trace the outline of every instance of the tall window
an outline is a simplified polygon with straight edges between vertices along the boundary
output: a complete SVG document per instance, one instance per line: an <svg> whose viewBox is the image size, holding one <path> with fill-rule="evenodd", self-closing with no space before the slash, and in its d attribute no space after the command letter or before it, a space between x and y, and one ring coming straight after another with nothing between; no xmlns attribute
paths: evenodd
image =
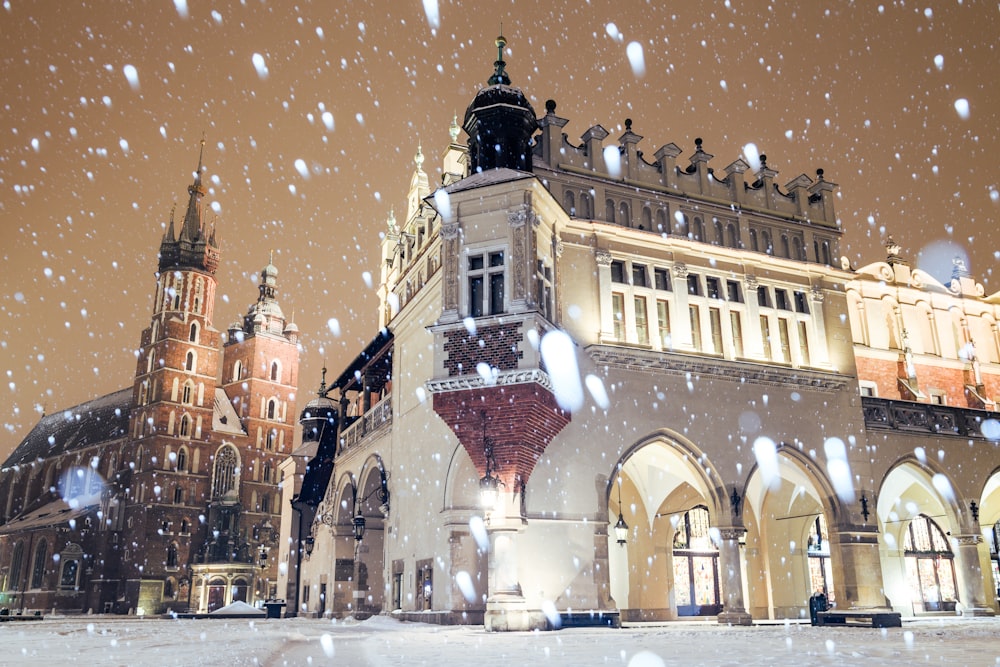
<svg viewBox="0 0 1000 667"><path fill-rule="evenodd" d="M167 547L165 567L173 569L178 567L178 547L176 543L172 543Z"/></svg>
<svg viewBox="0 0 1000 667"><path fill-rule="evenodd" d="M269 429L266 436L265 443L265 449L268 451L273 451L275 447L275 442L277 438L277 431L274 429Z"/></svg>
<svg viewBox="0 0 1000 667"><path fill-rule="evenodd" d="M183 472L187 470L187 450L185 447L181 447L177 455L177 470Z"/></svg>
<svg viewBox="0 0 1000 667"><path fill-rule="evenodd" d="M694 305L689 305L689 311L690 323L692 340L692 344L696 350L702 350L701 320L699 307Z"/></svg>
<svg viewBox="0 0 1000 667"><path fill-rule="evenodd" d="M669 307L669 303L664 300L657 300L657 319L660 341L662 349L667 350L671 348L670 322Z"/></svg>
<svg viewBox="0 0 1000 667"><path fill-rule="evenodd" d="M770 327L769 319L767 315L760 315L760 324L764 355L768 361L772 361L772 355Z"/></svg>
<svg viewBox="0 0 1000 667"><path fill-rule="evenodd" d="M233 447L227 445L221 448L216 455L212 492L212 497L216 498L220 497L229 491L235 488L236 484L238 468L238 455L236 451Z"/></svg>
<svg viewBox="0 0 1000 667"><path fill-rule="evenodd" d="M625 336L624 329L625 329L624 314L624 295L615 291L612 295L612 312L614 331L614 337L618 340L624 340Z"/></svg>
<svg viewBox="0 0 1000 667"><path fill-rule="evenodd" d="M272 483L272 468L270 462L265 462L263 467L262 478L263 483Z"/></svg>
<svg viewBox="0 0 1000 667"><path fill-rule="evenodd" d="M730 311L730 323L732 332L734 348L734 353L737 358L743 357L744 353L742 324L742 320L741 313L737 311Z"/></svg>
<svg viewBox="0 0 1000 667"><path fill-rule="evenodd" d="M722 609L720 595L718 564L718 550L712 543L710 535L710 520L708 511L703 507L695 507L677 518L673 542L674 590L678 616L717 615Z"/></svg>
<svg viewBox="0 0 1000 667"><path fill-rule="evenodd" d="M193 384L190 382L186 382L183 387L182 392L182 403L189 405L192 403L193 393Z"/></svg>
<svg viewBox="0 0 1000 667"><path fill-rule="evenodd" d="M179 433L180 437L190 437L191 433L191 418L186 414L181 417Z"/></svg>
<svg viewBox="0 0 1000 667"><path fill-rule="evenodd" d="M543 316L552 319L553 313L553 280L552 267L546 263L543 259L538 259L536 265L536 285L537 289L536 300L538 306Z"/></svg>
<svg viewBox="0 0 1000 667"><path fill-rule="evenodd" d="M911 592L915 612L954 611L957 599L955 570L953 561L954 557L945 534L933 519L922 514L910 522L904 538L904 552L907 579Z"/></svg>
<svg viewBox="0 0 1000 667"><path fill-rule="evenodd" d="M193 351L188 351L186 355L185 366L185 371L194 371L195 367L195 355Z"/></svg>
<svg viewBox="0 0 1000 667"><path fill-rule="evenodd" d="M277 360L272 361L270 373L270 380L276 382L280 380L280 368Z"/></svg>
<svg viewBox="0 0 1000 667"><path fill-rule="evenodd" d="M780 359L783 362L788 363L791 361L790 350L790 344L788 319L784 318L778 318L778 322L780 349L781 354Z"/></svg>
<svg viewBox="0 0 1000 667"><path fill-rule="evenodd" d="M495 315L504 312L504 297L505 293L504 280L504 251L491 251L468 257L468 266L467 277L468 281L469 315L473 317L479 317L485 314Z"/></svg>
<svg viewBox="0 0 1000 667"><path fill-rule="evenodd" d="M835 593L833 587L832 565L830 559L830 549L825 516L821 514L815 518L810 536L807 545L807 551L811 588L812 592L821 592L826 595L829 601L835 601Z"/></svg>
<svg viewBox="0 0 1000 667"><path fill-rule="evenodd" d="M637 338L639 343L645 345L649 345L649 328L647 314L647 301L645 297L639 296L635 296L634 302Z"/></svg>
<svg viewBox="0 0 1000 667"><path fill-rule="evenodd" d="M808 342L807 325L805 321L800 321L797 323L798 331L798 336L800 360L800 364L807 365L810 363L810 355Z"/></svg>
<svg viewBox="0 0 1000 667"><path fill-rule="evenodd" d="M189 335L189 342L197 342L198 338L198 326L197 322L193 322L190 326Z"/></svg>
<svg viewBox="0 0 1000 667"><path fill-rule="evenodd" d="M21 582L24 551L24 542L19 540L15 543L11 559L10 574L10 581L9 588L17 590L21 588Z"/></svg>
<svg viewBox="0 0 1000 667"><path fill-rule="evenodd" d="M713 349L716 354L723 354L721 315L721 309L713 307L709 309L710 330L713 343Z"/></svg>
<svg viewBox="0 0 1000 667"><path fill-rule="evenodd" d="M30 588L35 589L41 588L44 582L44 578L47 555L47 542L43 539L36 545L34 553Z"/></svg>
<svg viewBox="0 0 1000 667"><path fill-rule="evenodd" d="M267 403L266 411L267 419L271 420L275 419L277 403L274 399L270 399Z"/></svg>

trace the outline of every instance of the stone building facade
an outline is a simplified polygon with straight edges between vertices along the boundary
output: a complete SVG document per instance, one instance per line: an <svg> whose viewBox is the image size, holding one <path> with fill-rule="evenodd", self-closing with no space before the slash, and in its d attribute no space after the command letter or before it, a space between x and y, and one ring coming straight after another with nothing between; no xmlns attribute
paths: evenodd
<svg viewBox="0 0 1000 667"><path fill-rule="evenodd" d="M201 203L206 194L200 160L179 234L172 214L160 246L149 327L140 336L133 387L45 416L4 463L0 475L0 583L4 606L17 612L39 610L152 614L167 611L211 611L238 599L248 602L276 596L279 507L279 467L293 447L298 366L297 327L285 319L277 300L277 270L270 262L261 272L258 299L224 334L214 326L216 274L220 256L214 228L205 221Z"/></svg>
<svg viewBox="0 0 1000 667"><path fill-rule="evenodd" d="M707 616L729 623L805 616L810 595L822 591L839 607L917 613L994 613L996 604L984 528L1000 517L997 497L996 324L999 296L987 297L965 276L934 298L953 311L964 303L982 320L968 326L977 352L922 354L915 361L918 379L949 369L949 403L966 406L961 427L944 434L928 411L920 454L914 454L910 429L883 412L905 402L922 411L932 393L899 393L899 360L909 355L899 343L860 337L865 304L897 289L881 273L839 266L841 229L834 210L835 185L820 170L782 182L765 155L753 167L741 158L717 169L701 138L686 157L678 144L663 144L647 159L632 120L615 142L597 125L572 142L552 100L540 117L508 77L500 40L494 73L452 129L441 160L441 184L432 187L419 147L402 221L390 214L382 246L378 354L367 349L328 389L341 408L333 471L322 495L312 494L315 517L310 530L280 558L300 563L297 613L335 615L380 613L450 623L484 623L491 631ZM946 556L954 557L954 584L932 592L925 555ZM929 287L926 279L906 286L914 293ZM861 394L874 383L879 398Z"/></svg>

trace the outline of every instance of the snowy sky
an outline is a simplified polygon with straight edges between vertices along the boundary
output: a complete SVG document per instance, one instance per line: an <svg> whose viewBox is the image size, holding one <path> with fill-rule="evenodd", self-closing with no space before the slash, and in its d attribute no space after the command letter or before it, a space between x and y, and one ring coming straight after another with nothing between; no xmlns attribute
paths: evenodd
<svg viewBox="0 0 1000 667"><path fill-rule="evenodd" d="M375 334L377 299L366 273L378 278L378 237L390 207L401 213L418 140L434 183L449 124L491 75L499 22L508 41L508 71L542 115L545 99L554 98L572 141L598 122L617 138L629 117L647 155L671 140L690 154L699 136L718 170L744 154L748 143L766 155L781 184L820 168L841 187L836 207L846 236L843 251L856 265L884 258L884 235L890 232L916 262L943 280L950 275L952 256L963 253L989 293L1000 290L994 271L1000 257L1000 180L991 168L1000 150L1000 88L995 84L1000 12L995 2L685 2L606 0L551 2L420 1L187 3L183 0L120 4L6 0L0 6L2 112L0 116L0 255L5 263L0 301L1 457L8 455L45 409L47 413L132 384L135 347L149 317L158 243L172 206L184 207L203 132L207 183L223 252L215 325L222 330L256 298L257 273L274 250L283 307L302 330L301 396L308 400L325 362L336 375Z"/></svg>

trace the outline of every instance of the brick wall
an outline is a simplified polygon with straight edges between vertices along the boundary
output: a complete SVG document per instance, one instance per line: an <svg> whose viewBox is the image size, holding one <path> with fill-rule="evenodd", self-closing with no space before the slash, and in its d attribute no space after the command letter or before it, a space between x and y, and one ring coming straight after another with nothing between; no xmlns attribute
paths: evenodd
<svg viewBox="0 0 1000 667"><path fill-rule="evenodd" d="M500 478L511 489L518 477L526 482L537 461L548 444L570 421L570 415L559 408L551 392L535 383L438 393L434 395L434 409L453 431L462 443L480 474L485 474L486 466L484 447L484 422L486 436L491 440Z"/></svg>
<svg viewBox="0 0 1000 667"><path fill-rule="evenodd" d="M517 368L519 360L523 358L523 352L518 348L524 339L518 322L479 327L475 335L469 333L464 329L448 333L444 343L445 367L449 376L462 375L474 373L478 363L484 362L501 370L513 370Z"/></svg>

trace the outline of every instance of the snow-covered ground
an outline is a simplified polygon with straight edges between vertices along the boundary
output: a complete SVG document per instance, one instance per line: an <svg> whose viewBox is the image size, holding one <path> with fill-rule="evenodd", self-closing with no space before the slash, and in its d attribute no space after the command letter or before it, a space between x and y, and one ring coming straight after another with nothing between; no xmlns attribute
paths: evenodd
<svg viewBox="0 0 1000 667"><path fill-rule="evenodd" d="M382 617L361 622L300 619L262 620L232 619L172 620L102 617L51 617L39 622L0 623L0 665L183 665L188 666L383 665L622 665L626 667L716 665L812 667L818 665L1000 665L1000 619L938 619L905 623L903 629L820 628L797 624L723 628L711 622L622 629L565 629L557 632L488 634L480 627L406 624Z"/></svg>

